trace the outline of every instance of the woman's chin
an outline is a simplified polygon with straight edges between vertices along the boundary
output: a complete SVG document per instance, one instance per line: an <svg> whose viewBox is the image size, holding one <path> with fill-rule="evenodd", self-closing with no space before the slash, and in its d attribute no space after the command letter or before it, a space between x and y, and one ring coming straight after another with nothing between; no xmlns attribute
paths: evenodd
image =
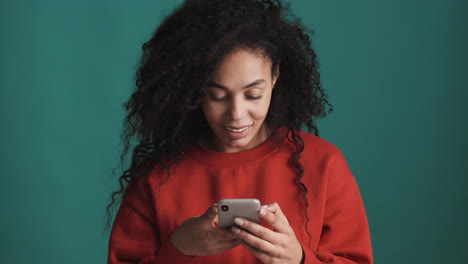
<svg viewBox="0 0 468 264"><path fill-rule="evenodd" d="M231 142L227 144L224 144L223 149L224 149L223 152L232 152L230 153L243 151L249 149L249 142L238 142L241 141L245 141L243 140L237 140L237 142Z"/></svg>

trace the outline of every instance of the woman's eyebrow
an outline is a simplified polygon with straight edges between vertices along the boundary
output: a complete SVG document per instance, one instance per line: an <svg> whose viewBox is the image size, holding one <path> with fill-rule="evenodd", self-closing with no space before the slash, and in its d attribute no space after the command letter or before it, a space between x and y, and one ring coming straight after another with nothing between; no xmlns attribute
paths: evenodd
<svg viewBox="0 0 468 264"><path fill-rule="evenodd" d="M258 85L262 84L266 81L262 79L258 79L253 82L245 86L244 89Z"/></svg>
<svg viewBox="0 0 468 264"><path fill-rule="evenodd" d="M243 89L249 88L258 85L262 84L266 81L263 79L258 79L253 82L245 86ZM222 85L211 81L212 82L208 82L207 86L210 87L214 87L219 88L224 90L228 90L229 89Z"/></svg>

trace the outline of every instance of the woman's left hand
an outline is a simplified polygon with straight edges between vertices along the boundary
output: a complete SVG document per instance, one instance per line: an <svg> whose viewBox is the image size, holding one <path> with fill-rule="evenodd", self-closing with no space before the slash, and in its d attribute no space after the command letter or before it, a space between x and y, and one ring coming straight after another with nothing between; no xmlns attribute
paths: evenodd
<svg viewBox="0 0 468 264"><path fill-rule="evenodd" d="M236 218L235 222L241 229L232 226L232 232L241 240L241 244L265 264L274 263L287 263L298 264L302 262L303 256L302 246L297 239L294 232L285 216L282 212L278 204L276 202L262 206L259 215L269 224L275 229L272 230L260 225L242 218Z"/></svg>

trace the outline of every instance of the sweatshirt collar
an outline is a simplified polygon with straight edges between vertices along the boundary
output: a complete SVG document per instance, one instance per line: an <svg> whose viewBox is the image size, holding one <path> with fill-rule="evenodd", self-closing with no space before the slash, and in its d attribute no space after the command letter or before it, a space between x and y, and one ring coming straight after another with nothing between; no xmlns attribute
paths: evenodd
<svg viewBox="0 0 468 264"><path fill-rule="evenodd" d="M241 165L255 161L264 157L271 153L280 146L277 141L274 137L270 136L268 139L259 145L251 149L243 151L232 153L222 152L218 152L198 145L194 145L186 154L192 158L202 163L213 166L236 166ZM281 138L284 134L284 129L281 129L279 135Z"/></svg>

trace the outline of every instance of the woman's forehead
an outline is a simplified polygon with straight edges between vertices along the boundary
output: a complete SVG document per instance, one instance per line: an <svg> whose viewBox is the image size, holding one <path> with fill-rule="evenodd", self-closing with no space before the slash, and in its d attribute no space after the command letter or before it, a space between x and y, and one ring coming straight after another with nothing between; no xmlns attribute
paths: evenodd
<svg viewBox="0 0 468 264"><path fill-rule="evenodd" d="M215 69L208 83L208 87L216 87L223 90L238 89L245 89L253 87L259 87L264 85L270 83L272 78L271 73L271 62L264 58L251 53L243 52L238 52L226 57Z"/></svg>

